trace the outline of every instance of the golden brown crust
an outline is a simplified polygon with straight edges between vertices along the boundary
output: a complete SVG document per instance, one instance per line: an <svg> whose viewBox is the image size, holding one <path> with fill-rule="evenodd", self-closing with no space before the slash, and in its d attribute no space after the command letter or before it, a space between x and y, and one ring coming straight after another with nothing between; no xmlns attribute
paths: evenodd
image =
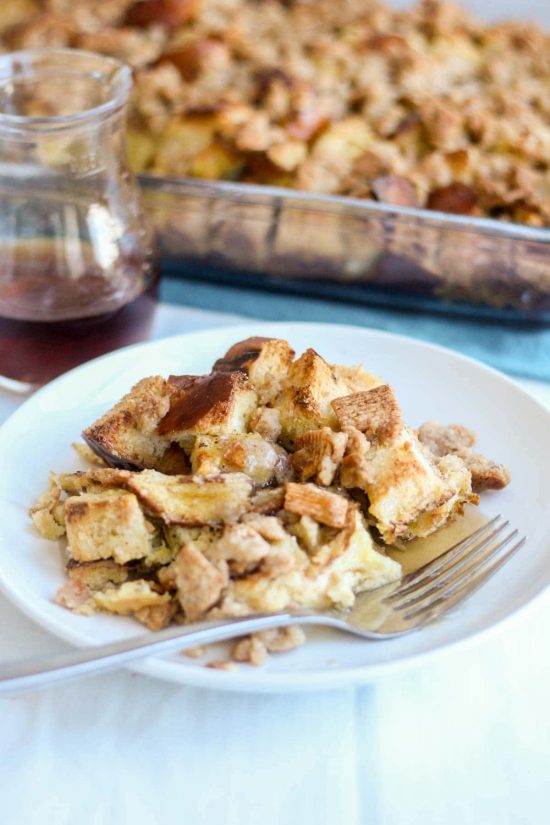
<svg viewBox="0 0 550 825"><path fill-rule="evenodd" d="M55 476L56 481L62 491L71 495L89 492L101 492L109 489L124 488L127 482L131 477L131 471L109 468L96 468L86 471L78 471L74 473L62 473Z"/></svg>
<svg viewBox="0 0 550 825"><path fill-rule="evenodd" d="M336 423L336 417L330 402L348 392L347 386L335 376L329 364L314 350L310 348L303 353L301 357L292 363L286 376L283 390L274 403L280 414L282 433L281 442L286 446L292 447L297 437L304 432L326 426L333 427Z"/></svg>
<svg viewBox="0 0 550 825"><path fill-rule="evenodd" d="M83 438L93 451L101 457L108 465L132 470L144 467L154 467L170 443L158 435L157 426L169 410L172 391L170 384L158 375L140 380L111 410L82 432Z"/></svg>
<svg viewBox="0 0 550 825"><path fill-rule="evenodd" d="M120 586L107 588L92 593L96 608L104 611L121 615L133 615L137 617L141 616L144 623L148 621L155 622L155 614L151 615L149 612L151 608L161 608L161 615L166 611L173 614L172 610L168 607L172 602L172 597L152 582L142 579L124 582Z"/></svg>
<svg viewBox="0 0 550 825"><path fill-rule="evenodd" d="M118 563L123 564L131 560L144 558L151 550L151 538L136 496L124 491L107 491L102 493L90 494L86 493L68 498L64 506L69 554L72 559L83 562L112 558Z"/></svg>
<svg viewBox="0 0 550 825"><path fill-rule="evenodd" d="M454 182L445 186L436 188L430 192L427 203L428 208L433 210L465 215L479 215L480 211L478 207L478 198L473 188L459 182Z"/></svg>
<svg viewBox="0 0 550 825"><path fill-rule="evenodd" d="M158 631L168 626L177 614L179 609L178 603L174 601L169 601L163 604L159 604L143 607L135 611L134 615L136 619L146 626L149 630Z"/></svg>

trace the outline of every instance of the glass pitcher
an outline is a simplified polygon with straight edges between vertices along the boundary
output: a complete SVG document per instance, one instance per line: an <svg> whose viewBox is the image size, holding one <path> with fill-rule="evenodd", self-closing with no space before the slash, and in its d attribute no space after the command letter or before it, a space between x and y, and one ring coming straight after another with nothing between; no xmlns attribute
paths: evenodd
<svg viewBox="0 0 550 825"><path fill-rule="evenodd" d="M37 386L85 360L148 337L155 307L157 276L153 262L151 239L141 214L138 189L127 165L125 150L125 112L131 84L131 69L110 58L77 50L43 49L0 56L0 385Z"/></svg>

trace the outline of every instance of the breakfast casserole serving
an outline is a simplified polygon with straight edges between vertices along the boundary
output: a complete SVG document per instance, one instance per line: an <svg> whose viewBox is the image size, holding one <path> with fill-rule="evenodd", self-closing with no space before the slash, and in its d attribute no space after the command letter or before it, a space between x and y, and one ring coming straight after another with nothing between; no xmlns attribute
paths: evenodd
<svg viewBox="0 0 550 825"><path fill-rule="evenodd" d="M0 7L0 48L6 51L49 46L80 48L112 55L134 67L135 87L130 115L129 148L133 169L163 176L186 176L270 184L317 193L349 195L404 206L418 206L465 215L495 217L535 226L550 226L550 142L548 80L550 65L550 35L528 23L482 24L455 4L441 0L424 0L399 11L375 0L100 0L15 0Z"/></svg>
<svg viewBox="0 0 550 825"><path fill-rule="evenodd" d="M122 400L83 432L84 444L77 445L78 452L95 466L83 472L52 473L48 490L30 511L40 535L51 540L65 539L67 580L56 596L58 604L84 615L99 611L132 616L153 630L178 622L305 608L351 608L357 594L399 579L401 566L384 552L387 546L427 536L461 514L466 503L477 503L480 491L502 489L509 481L508 470L474 451L475 435L464 426L428 422L415 431L406 425L392 387L359 367L331 365L311 348L298 358L286 340L255 337L236 343L205 376L152 376L139 381ZM232 649L235 660L261 663L268 651L289 649L304 640L297 629L283 629L240 640Z"/></svg>

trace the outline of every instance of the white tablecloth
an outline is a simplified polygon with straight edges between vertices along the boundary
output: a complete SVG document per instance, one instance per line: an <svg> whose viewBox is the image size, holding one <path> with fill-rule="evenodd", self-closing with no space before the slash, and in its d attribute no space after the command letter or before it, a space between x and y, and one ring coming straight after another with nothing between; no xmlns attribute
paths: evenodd
<svg viewBox="0 0 550 825"><path fill-rule="evenodd" d="M443 654L432 663L364 688L304 695L235 695L181 687L124 671L0 700L0 825L167 825L295 825L435 825L541 825L548 820L550 789L550 656L550 604L548 598L514 621L505 635L483 641L468 650ZM68 646L39 629L0 596L0 656L4 658L59 652ZM159 336L235 322L235 317L175 307L162 307L155 334ZM550 406L550 386L529 382L528 388ZM4 418L18 402L3 395L0 399L0 418Z"/></svg>

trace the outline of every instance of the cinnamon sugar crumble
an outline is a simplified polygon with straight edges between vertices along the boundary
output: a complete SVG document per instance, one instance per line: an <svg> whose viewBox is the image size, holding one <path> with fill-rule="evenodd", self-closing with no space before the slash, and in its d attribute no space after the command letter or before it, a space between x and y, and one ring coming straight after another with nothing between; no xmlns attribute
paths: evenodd
<svg viewBox="0 0 550 825"><path fill-rule="evenodd" d="M550 225L550 134L547 78L550 68L550 35L534 24L515 22L484 24L448 0L423 0L405 9L363 0L262 0L189 0L177 3L160 0L99 0L93 4L80 0L23 0L0 9L0 48L11 50L39 46L73 46L115 55L135 69L135 88L131 107L129 146L132 163L136 171L287 186L309 191L366 197L401 205L417 205L462 214L488 216L537 226Z"/></svg>

